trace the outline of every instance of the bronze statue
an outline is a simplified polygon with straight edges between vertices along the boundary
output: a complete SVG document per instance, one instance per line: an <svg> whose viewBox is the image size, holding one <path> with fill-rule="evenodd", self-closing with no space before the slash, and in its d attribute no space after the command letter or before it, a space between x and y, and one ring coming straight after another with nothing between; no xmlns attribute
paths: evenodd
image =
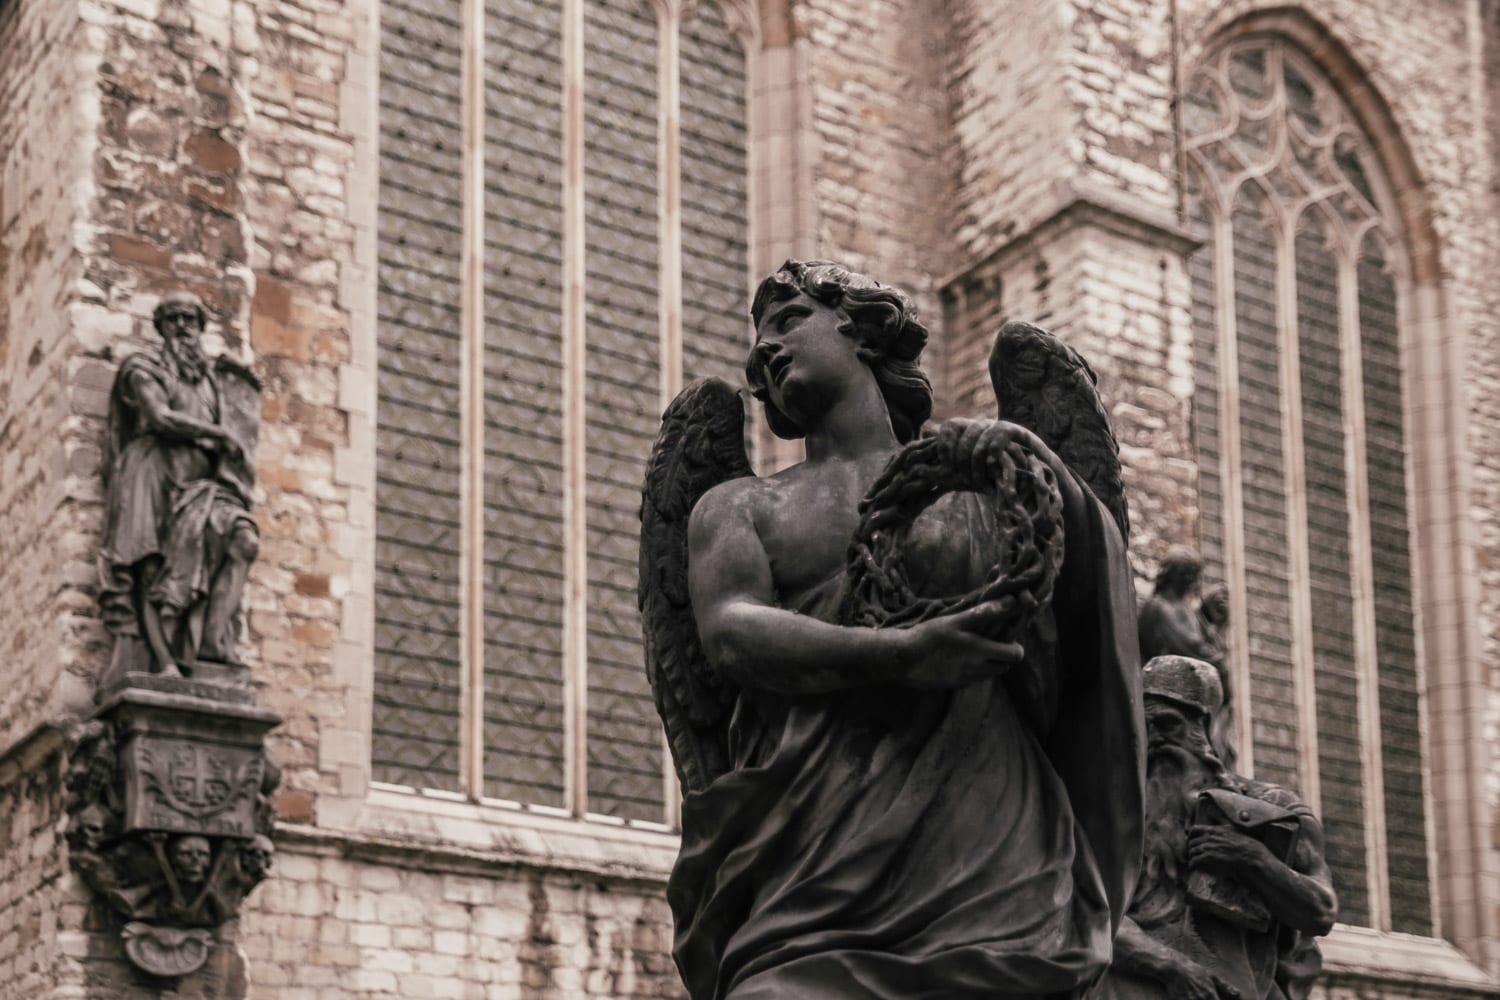
<svg viewBox="0 0 1500 1000"><path fill-rule="evenodd" d="M1087 365L1036 328L1012 324L1000 332L997 367L1017 352L1041 374L997 383L1002 415L1028 413L1035 422L952 421L923 436L932 390L917 364L928 335L904 294L833 263L790 261L760 285L751 309L756 331L745 374L775 434L806 439L806 461L766 478L753 477L744 451L742 407L732 387L715 379L688 387L667 410L644 487L640 593L650 678L684 790L682 850L667 889L676 924L675 957L692 999L1078 995L1101 975L1139 867L1143 755L1136 634L1117 453ZM1093 467L1075 468L1065 454L1088 456Z"/></svg>
<svg viewBox="0 0 1500 1000"><path fill-rule="evenodd" d="M1138 625L1143 663L1159 655L1188 656L1211 663L1219 670L1223 682L1224 650L1217 625L1213 618L1217 604L1208 598L1198 603L1203 564L1194 552L1181 547L1173 547L1163 560L1156 578L1153 596L1142 605Z"/></svg>
<svg viewBox="0 0 1500 1000"><path fill-rule="evenodd" d="M1319 821L1289 790L1235 775L1225 767L1208 738L1213 719L1222 707L1218 670L1204 660L1164 655L1149 662L1143 672L1148 738L1145 857L1141 880L1115 943L1115 958L1105 990L1118 1000L1304 1000L1322 964L1315 937L1329 933L1338 911Z"/></svg>
<svg viewBox="0 0 1500 1000"><path fill-rule="evenodd" d="M1172 547L1162 562L1155 581L1154 594L1141 606L1138 621L1142 663L1164 655L1186 656L1210 663L1217 670L1223 696L1221 705L1214 715L1210 738L1216 752L1226 767L1233 768L1236 756L1233 738L1233 705L1222 632L1227 623L1227 595L1221 587L1200 598L1203 562L1195 553L1183 547Z"/></svg>
<svg viewBox="0 0 1500 1000"><path fill-rule="evenodd" d="M260 383L250 371L222 356L211 363L200 342L208 317L200 299L187 291L164 296L154 311L154 325L163 342L159 353L137 353L123 361L112 389L103 465L108 490L101 566L103 618L116 636L114 675L145 671L152 662L156 671L169 676L191 674L199 660L234 663L241 624L241 596L250 565L258 552L258 530L249 512L253 474L249 457L257 431Z"/></svg>

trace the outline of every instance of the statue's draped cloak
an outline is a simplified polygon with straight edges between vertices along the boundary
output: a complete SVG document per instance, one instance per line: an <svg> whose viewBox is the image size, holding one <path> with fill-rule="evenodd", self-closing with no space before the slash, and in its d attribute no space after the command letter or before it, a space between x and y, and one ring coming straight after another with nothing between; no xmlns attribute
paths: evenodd
<svg viewBox="0 0 1500 1000"><path fill-rule="evenodd" d="M693 1000L780 998L939 998L1080 994L1108 966L1114 930L1138 875L1143 752L1133 595L1123 544L1106 511L1090 498L1087 539L1071 538L1054 603L1058 622L1056 654L1028 656L1023 684L986 680L952 692L873 690L801 699L743 693L730 727L731 771L683 801L683 848L667 889L677 928L675 956ZM846 588L842 571L804 594L783 595L782 606L834 622Z"/></svg>
<svg viewBox="0 0 1500 1000"><path fill-rule="evenodd" d="M218 385L210 372L193 384L173 376L162 359L137 353L123 362L111 396L104 459L108 487L102 557L105 614L116 625L132 621L129 568L151 556L162 557L163 569L151 584L150 601L180 610L200 601L209 588L213 570L222 562L227 539L238 524L255 527L248 511L248 498L217 477L213 454L197 441L174 441L145 427L135 389L140 378L156 382L173 410L212 424L220 422Z"/></svg>

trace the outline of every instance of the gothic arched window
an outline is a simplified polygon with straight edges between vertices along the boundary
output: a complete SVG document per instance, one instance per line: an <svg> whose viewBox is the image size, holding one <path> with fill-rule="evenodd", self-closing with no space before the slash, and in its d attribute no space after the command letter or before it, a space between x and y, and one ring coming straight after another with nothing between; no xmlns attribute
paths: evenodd
<svg viewBox="0 0 1500 1000"><path fill-rule="evenodd" d="M1242 771L1295 788L1323 818L1343 922L1418 934L1433 932L1409 519L1408 467L1399 342L1406 275L1397 211L1372 144L1329 79L1310 59L1284 39L1260 34L1232 41L1196 71L1187 88L1183 114L1190 215L1206 243L1190 258L1196 366L1194 432L1200 467L1202 544L1210 575L1217 572L1230 591L1230 666Z"/></svg>

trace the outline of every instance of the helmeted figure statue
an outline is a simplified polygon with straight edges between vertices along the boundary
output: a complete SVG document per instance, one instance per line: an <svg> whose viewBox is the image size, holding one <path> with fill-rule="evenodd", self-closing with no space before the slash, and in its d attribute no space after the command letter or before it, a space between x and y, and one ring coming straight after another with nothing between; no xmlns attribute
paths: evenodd
<svg viewBox="0 0 1500 1000"><path fill-rule="evenodd" d="M644 489L640 593L650 678L684 790L682 849L667 890L676 925L675 958L692 999L1080 996L1103 972L1140 864L1143 759L1137 643L1117 450L1086 363L1042 330L1013 323L1001 331L995 353L1002 421L950 421L923 435L932 390L917 363L928 335L904 294L828 261L790 261L760 285L751 309L757 333L745 373L774 433L806 439L806 461L766 478L753 477L744 451L742 406L732 387L715 379L689 386L666 412Z"/></svg>
<svg viewBox="0 0 1500 1000"><path fill-rule="evenodd" d="M1145 855L1141 879L1115 944L1115 960L1102 994L1118 1000L1305 1000L1322 963L1315 938L1330 931L1338 911L1319 821L1292 791L1231 773L1210 745L1209 728L1223 701L1217 670L1204 660L1164 655L1149 662L1143 672L1148 739Z"/></svg>
<svg viewBox="0 0 1500 1000"><path fill-rule="evenodd" d="M201 300L189 292L164 295L152 318L163 343L159 353L136 353L123 361L112 388L103 464L107 489L106 518L101 557L101 604L105 623L116 635L114 674L153 669L167 675L191 674L198 660L236 663L243 587L258 547L258 531L249 511L253 474L249 458L258 425L259 380L248 370L223 357L211 364L199 342L208 318Z"/></svg>

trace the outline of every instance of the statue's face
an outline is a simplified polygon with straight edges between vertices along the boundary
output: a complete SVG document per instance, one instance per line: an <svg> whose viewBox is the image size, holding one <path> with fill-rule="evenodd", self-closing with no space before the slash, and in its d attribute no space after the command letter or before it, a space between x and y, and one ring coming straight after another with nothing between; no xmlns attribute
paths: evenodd
<svg viewBox="0 0 1500 1000"><path fill-rule="evenodd" d="M263 879L269 872L272 863L273 849L268 841L258 836L251 844L242 849L241 855L242 865L246 875L253 879Z"/></svg>
<svg viewBox="0 0 1500 1000"><path fill-rule="evenodd" d="M158 329L168 352L179 361L196 368L202 366L206 360L200 341L202 331L197 311L189 305L172 303L166 306L158 316Z"/></svg>
<svg viewBox="0 0 1500 1000"><path fill-rule="evenodd" d="M1154 750L1164 746L1172 746L1197 752L1208 748L1204 717L1170 700L1148 696L1145 700L1145 714L1149 749Z"/></svg>
<svg viewBox="0 0 1500 1000"><path fill-rule="evenodd" d="M180 881L190 884L200 883L206 878L211 857L211 849L207 840L201 837L191 836L181 839L172 849L171 860L174 870Z"/></svg>
<svg viewBox="0 0 1500 1000"><path fill-rule="evenodd" d="M869 369L857 354L857 342L838 330L842 318L837 310L802 293L792 298L772 303L763 314L758 324L750 363L762 371L769 402L800 427L804 426L837 399L843 388L862 374L869 377Z"/></svg>
<svg viewBox="0 0 1500 1000"><path fill-rule="evenodd" d="M102 844L105 832L105 823L103 813L96 808L90 807L78 815L78 828L81 842L84 849L91 852L97 852Z"/></svg>

